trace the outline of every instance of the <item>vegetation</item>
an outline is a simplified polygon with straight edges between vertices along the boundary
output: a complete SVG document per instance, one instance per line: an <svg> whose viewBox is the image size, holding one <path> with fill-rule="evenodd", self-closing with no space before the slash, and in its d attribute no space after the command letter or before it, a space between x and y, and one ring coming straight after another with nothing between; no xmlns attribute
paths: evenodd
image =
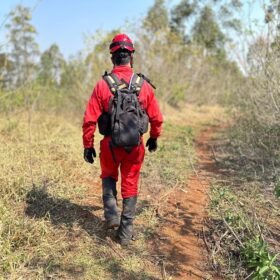
<svg viewBox="0 0 280 280"><path fill-rule="evenodd" d="M243 279L250 275L250 279L279 279L279 264L277 261L279 249L277 242L272 236L277 236L277 218L279 215L279 203L272 195L268 195L266 191L262 190L260 186L255 186L256 182L251 183L243 182L238 187L233 185L229 186L219 184L215 184L212 188L211 194L210 215L212 219L209 225L210 229L210 234L208 238L212 253L212 266L228 279Z"/></svg>
<svg viewBox="0 0 280 280"><path fill-rule="evenodd" d="M214 176L210 195L209 216L206 241L211 251L211 266L220 276L230 279L280 279L279 266L279 242L280 148L279 22L279 5L274 1L269 2L263 20L266 30L266 36L260 36L257 30L247 30L240 13L244 8L241 0L199 1L182 0L168 10L163 0L156 0L135 30L131 30L136 39L135 71L144 73L153 80L157 87L156 93L165 116L164 132L157 153L147 157L142 173L141 185L147 190L140 195L137 225L139 236L132 249L122 250L104 233L103 227L98 164L91 167L82 162L81 125L83 112L94 83L99 79L105 69L112 69L107 47L113 35L124 30L120 28L106 33L99 31L87 38L88 47L66 61L56 43L41 53L36 42L36 28L31 23L32 14L30 8L19 5L10 14L6 29L9 47L7 52L0 51L0 138L1 142L0 209L0 279L172 279L172 275L162 275L162 262L151 248L151 239L157 236L159 220L155 214L158 195L164 195L175 186L186 184L187 178L194 169L196 158L193 141L201 130L212 124L220 125L229 120L213 150L217 166L226 172ZM246 46L244 62L239 60L233 53L240 50L236 39L243 35L251 43Z"/></svg>
<svg viewBox="0 0 280 280"><path fill-rule="evenodd" d="M76 123L65 118L40 112L33 112L31 127L29 127L28 114L22 112L8 119L1 117L0 127L1 135L1 152L2 156L0 162L1 169L0 188L1 201L0 206L1 217L0 228L0 275L6 279L42 279L54 278L61 279L161 279L160 266L150 250L149 242L157 228L158 219L153 215L156 198L162 195L177 183L184 185L186 178L185 174L191 171L189 160L194 161L194 154L191 145L185 146L186 141L190 142L197 132L173 119L166 120L165 133L161 139L159 151L151 156L147 155L142 175L139 204L136 224L138 237L130 250L122 250L107 236L102 223L103 216L99 165L90 166L81 160L80 126ZM172 141L174 136L179 140L174 145ZM32 134L31 143L28 135L30 129ZM143 190L143 186L150 186L148 190ZM190 107L188 116L192 115Z"/></svg>
<svg viewBox="0 0 280 280"><path fill-rule="evenodd" d="M15 78L10 77L10 87L21 86L25 81L30 79L34 75L35 67L35 57L39 54L38 50L38 46L36 42L34 37L36 33L36 29L30 23L31 17L31 13L29 9L23 6L18 5L10 14L11 19L10 23L5 26L8 30L8 38L12 48L11 52L8 56L11 58L11 62L14 66L9 74Z"/></svg>

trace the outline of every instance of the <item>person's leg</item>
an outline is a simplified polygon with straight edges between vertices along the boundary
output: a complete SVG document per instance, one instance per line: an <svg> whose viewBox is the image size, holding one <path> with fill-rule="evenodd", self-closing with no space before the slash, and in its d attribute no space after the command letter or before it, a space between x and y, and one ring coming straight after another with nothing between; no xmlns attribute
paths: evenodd
<svg viewBox="0 0 280 280"><path fill-rule="evenodd" d="M103 179L102 178L103 197L102 195L104 208L104 213L106 228L108 229L112 229L119 226L120 224L120 220L117 205L117 199L116 180L111 177L107 177Z"/></svg>
<svg viewBox="0 0 280 280"><path fill-rule="evenodd" d="M127 245L133 236L133 221L135 216L138 191L138 183L140 172L141 167L143 162L145 150L143 144L136 147L122 160L121 165L121 174L122 180L121 187L121 191L123 199L123 208L121 216L121 221L120 226L118 230L117 237L121 245Z"/></svg>
<svg viewBox="0 0 280 280"><path fill-rule="evenodd" d="M117 207L117 196L116 183L118 179L118 171L119 163L116 159L116 154L113 159L111 148L110 150L110 138L104 138L100 143L100 159L102 184L103 196L104 213L106 228L110 229L116 227L120 226L120 219Z"/></svg>
<svg viewBox="0 0 280 280"><path fill-rule="evenodd" d="M123 201L123 209L122 211L120 225L117 232L117 239L121 245L125 246L129 244L129 243L133 237L133 223L135 215L136 210L137 196L133 196L133 197L124 198Z"/></svg>

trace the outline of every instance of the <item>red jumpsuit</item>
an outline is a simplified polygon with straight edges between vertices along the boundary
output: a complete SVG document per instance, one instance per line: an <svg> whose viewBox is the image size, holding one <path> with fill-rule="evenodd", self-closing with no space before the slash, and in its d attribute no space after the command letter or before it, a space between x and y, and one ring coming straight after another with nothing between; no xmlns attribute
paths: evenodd
<svg viewBox="0 0 280 280"><path fill-rule="evenodd" d="M101 178L111 177L118 181L118 169L120 166L121 176L121 193L123 198L131 197L138 194L138 181L142 164L144 159L145 149L142 140L140 145L133 148L131 152L127 153L122 147L113 147L114 159L109 145L110 141L110 136L105 136L100 143L100 150ZM84 115L83 132L83 143L85 148L93 147L94 143L94 134L99 116L104 112L108 112L109 100L113 96L106 82L102 78L95 87L89 101ZM151 86L145 80L139 95L139 100L143 109L145 109L148 115L150 124L150 137L154 138L158 138L160 135L163 119L158 104ZM128 84L133 73L132 67L127 66L115 66L112 72L118 76L119 80L124 79Z"/></svg>

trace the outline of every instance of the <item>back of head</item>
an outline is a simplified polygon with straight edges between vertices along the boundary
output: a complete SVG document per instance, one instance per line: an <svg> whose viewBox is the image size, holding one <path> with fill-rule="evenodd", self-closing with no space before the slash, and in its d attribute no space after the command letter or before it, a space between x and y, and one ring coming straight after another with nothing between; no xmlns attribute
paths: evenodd
<svg viewBox="0 0 280 280"><path fill-rule="evenodd" d="M112 61L114 65L126 65L130 63L132 67L133 63L133 54L135 50L134 47L132 40L125 34L118 34L113 38L109 48L112 55Z"/></svg>
<svg viewBox="0 0 280 280"><path fill-rule="evenodd" d="M113 53L112 54L112 61L114 65L126 65L131 62L131 52L125 49L120 49Z"/></svg>

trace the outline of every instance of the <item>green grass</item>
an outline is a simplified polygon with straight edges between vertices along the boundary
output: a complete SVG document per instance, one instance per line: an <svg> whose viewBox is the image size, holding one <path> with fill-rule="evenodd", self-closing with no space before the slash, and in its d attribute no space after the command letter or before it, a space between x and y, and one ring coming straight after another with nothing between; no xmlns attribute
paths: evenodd
<svg viewBox="0 0 280 280"><path fill-rule="evenodd" d="M145 164L142 173L146 185L162 190L165 190L175 185L184 183L188 174L191 170L190 165L190 160L193 161L195 156L192 145L193 134L191 128L185 125L172 124L171 122L166 122L164 126L164 132L162 136L159 140L159 147L157 153L150 153L146 152Z"/></svg>
<svg viewBox="0 0 280 280"><path fill-rule="evenodd" d="M255 239L249 240L245 243L245 246L242 251L242 254L249 269L254 270L251 274L252 279L255 280L269 279L273 280L280 279L280 265L276 264L279 254L272 256L269 251L267 243L258 235Z"/></svg>
<svg viewBox="0 0 280 280"><path fill-rule="evenodd" d="M274 189L274 193L277 198L280 198L280 179L278 179L275 185Z"/></svg>
<svg viewBox="0 0 280 280"><path fill-rule="evenodd" d="M267 199L264 190L256 186L254 187L247 184L238 187L233 185L229 187L219 184L214 184L211 190L210 199L209 211L212 222L211 230L212 234L211 240L212 260L214 267L227 279L243 279L266 280L275 280L280 279L279 268L279 254L277 254L277 245L275 246L274 241L271 237L273 233L277 228L279 214L279 209L271 209L267 204Z"/></svg>

